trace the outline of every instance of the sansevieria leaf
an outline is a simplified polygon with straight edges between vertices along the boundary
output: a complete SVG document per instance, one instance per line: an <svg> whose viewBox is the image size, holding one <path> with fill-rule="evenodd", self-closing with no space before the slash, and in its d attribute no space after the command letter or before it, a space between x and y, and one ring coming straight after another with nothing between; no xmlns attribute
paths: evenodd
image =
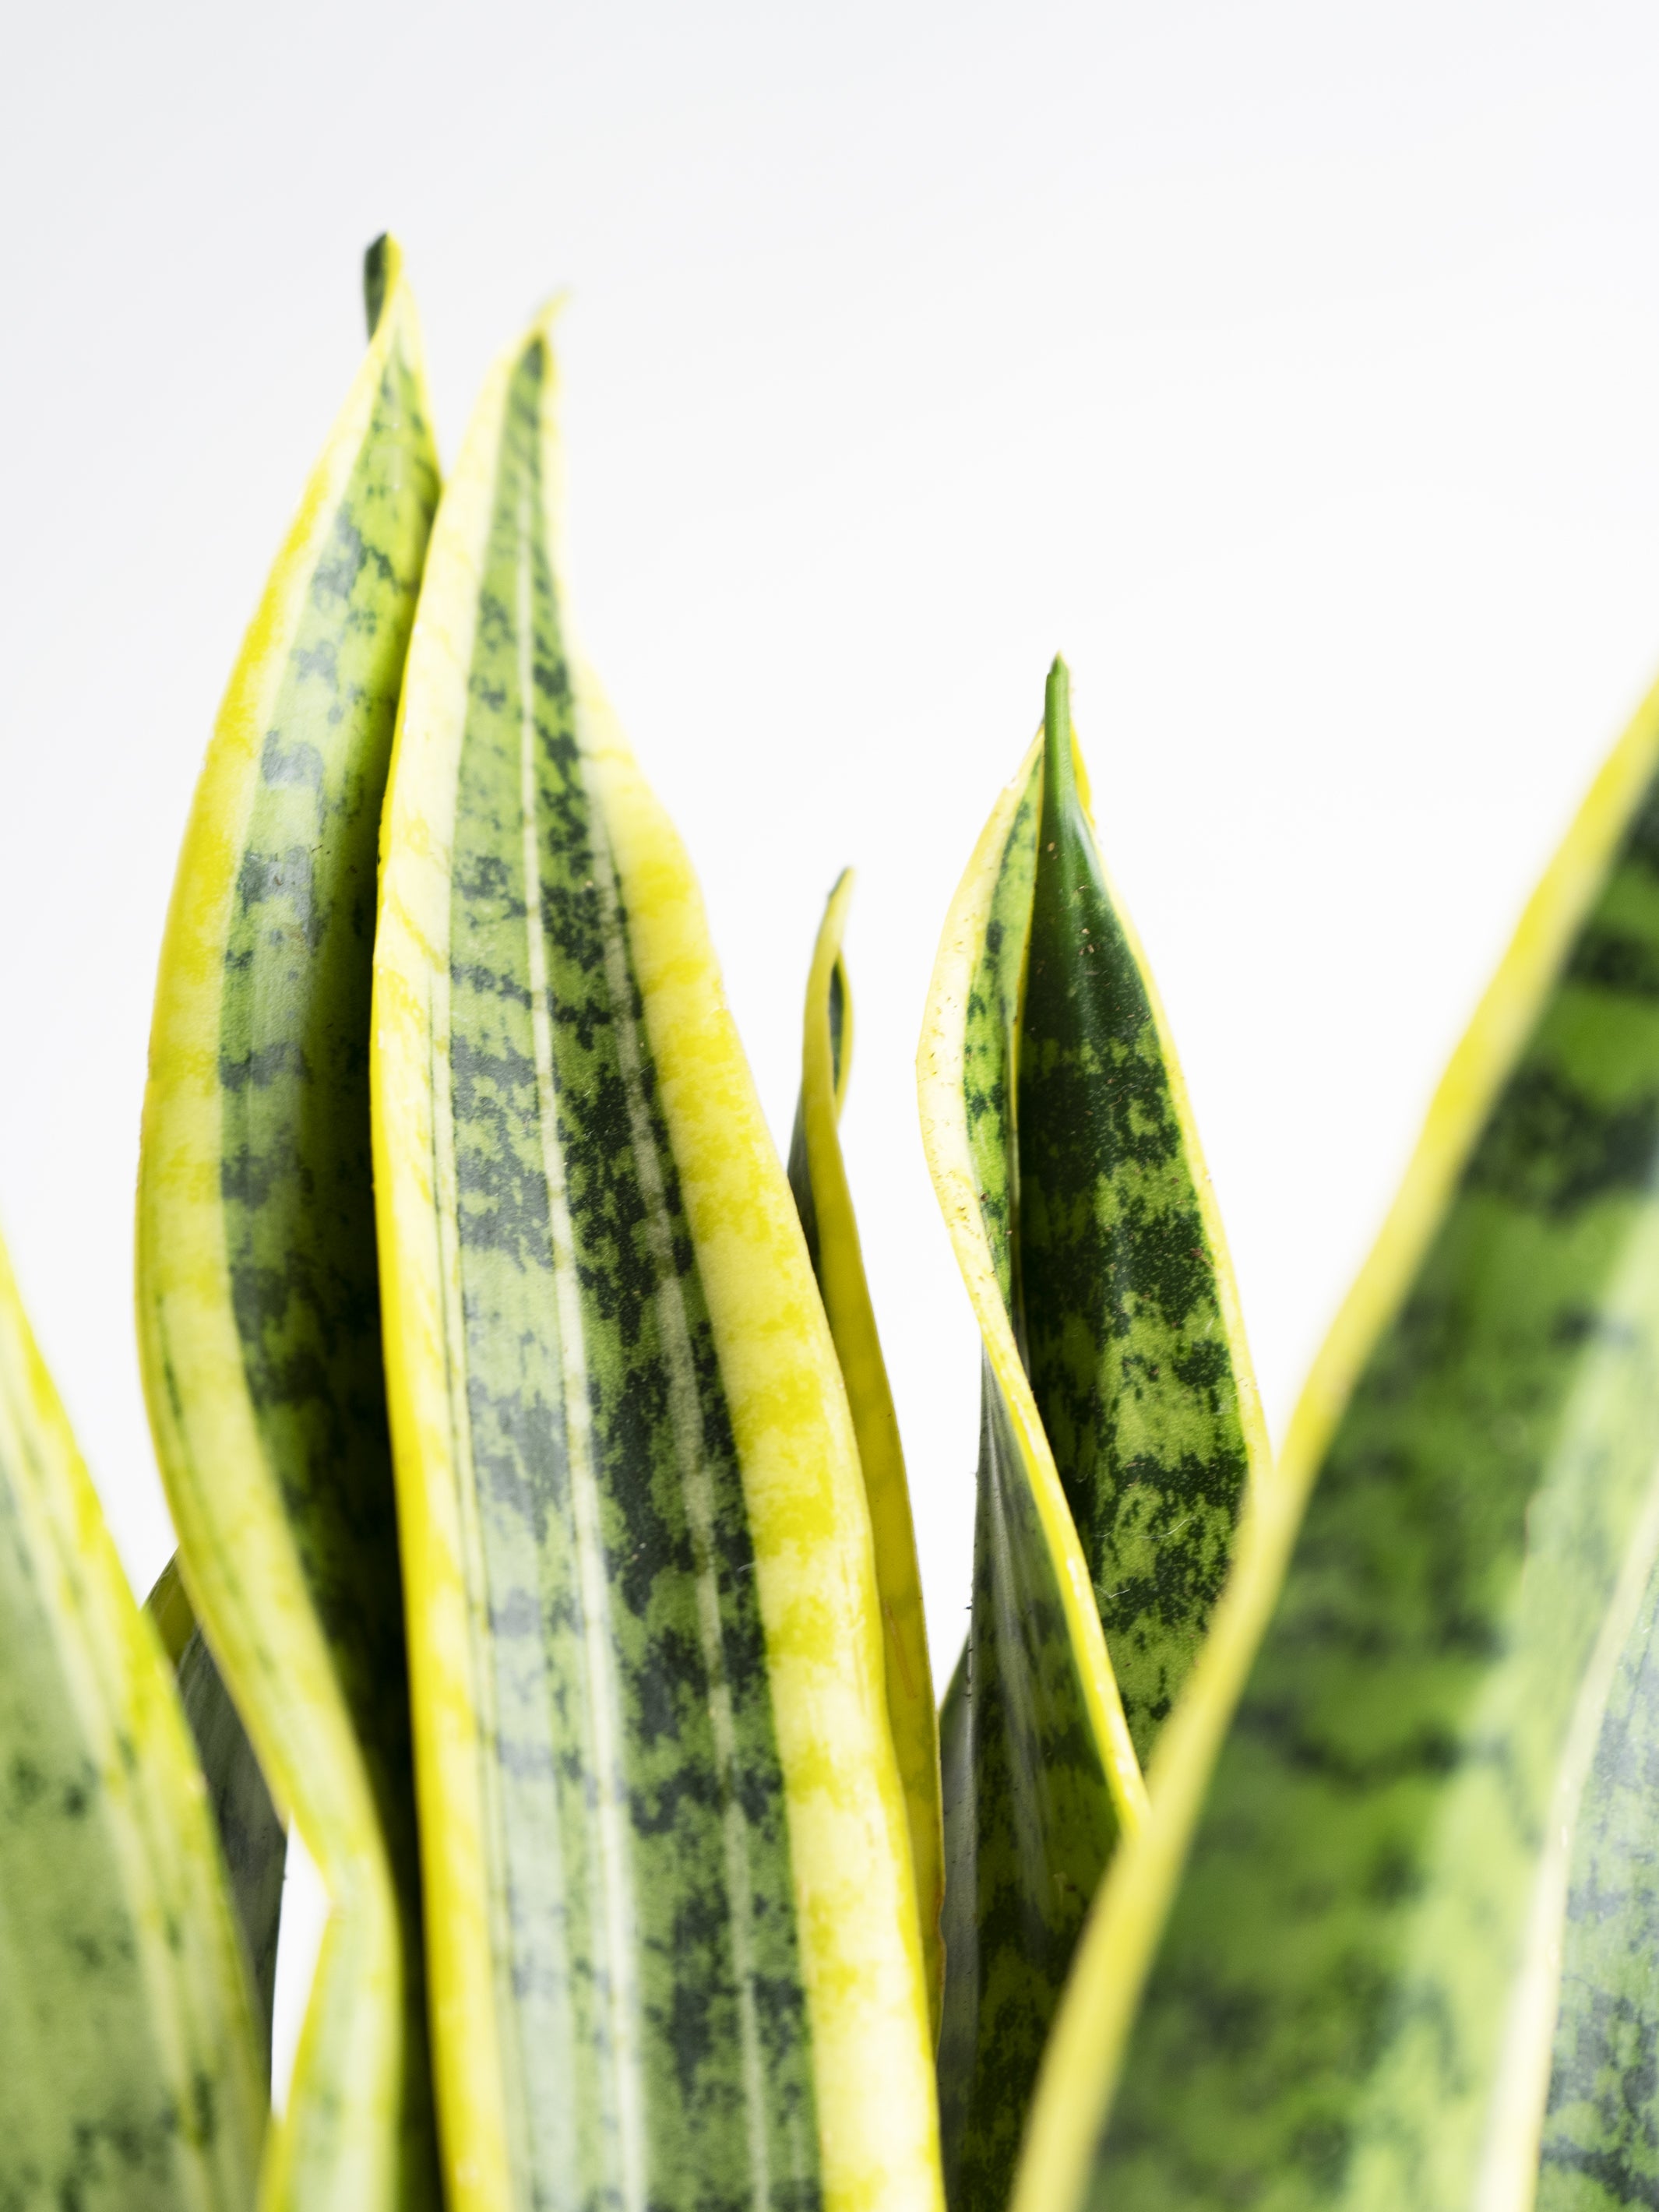
<svg viewBox="0 0 1659 2212"><path fill-rule="evenodd" d="M0 1250L0 2205L97 2212L244 2212L252 2202L266 2107L263 2063L231 1907L194 1753L154 1631L133 1602L62 1408L29 1333L4 1252Z"/></svg>
<svg viewBox="0 0 1659 2212"><path fill-rule="evenodd" d="M846 870L831 893L815 948L805 999L801 1085L788 1162L789 1178L847 1389L870 1510L884 1636L887 1704L907 1809L932 2017L937 2032L943 1972L939 1924L944 1888L938 1727L911 1510L897 1422L872 1307L837 1127L853 1057L852 1000L841 948L854 878Z"/></svg>
<svg viewBox="0 0 1659 2212"><path fill-rule="evenodd" d="M1006 2199L1041 2052L1091 1899L1120 1832L1139 1826L1144 1799L1139 1767L1187 1677L1224 1579L1248 1477L1267 1457L1231 1276L1181 1078L1143 957L1103 868L1082 791L1063 663L1048 678L1044 732L994 813L946 923L919 1063L924 1134L937 1187L983 1332L986 1348L972 1625L942 1722L947 1863L945 2003L939 2071L947 2177L956 2212L999 2212Z"/></svg>
<svg viewBox="0 0 1659 2212"><path fill-rule="evenodd" d="M382 1370L370 1166L368 1039L378 827L404 655L438 488L413 303L393 244L382 240L368 260L371 343L270 578L220 712L181 854L159 977L143 1130L138 1212L139 1321L147 1395L191 1599L279 1803L293 1817L327 1887L331 1906L282 2127L274 2135L260 2202L311 2212L436 2205L437 2179L424 2044L417 1865L401 1588Z"/></svg>
<svg viewBox="0 0 1659 2212"><path fill-rule="evenodd" d="M287 1839L252 1747L194 1617L174 1557L144 1602L173 1673L198 1757L252 1976L255 2019L269 2055Z"/></svg>
<svg viewBox="0 0 1659 2212"><path fill-rule="evenodd" d="M450 2208L933 2208L939 2199L927 2009L905 1809L887 1717L881 1617L860 1461L834 1349L791 1198L730 1021L690 866L572 645L559 565L553 358L546 317L491 373L438 515L404 688L386 831L374 1007L375 1138L391 1393L407 1573L438 2096Z"/></svg>
<svg viewBox="0 0 1659 2212"><path fill-rule="evenodd" d="M1152 1770L1154 1819L1108 1877L1048 2057L1017 2201L1020 2212L1410 2205L1428 2212L1522 2212L1533 2203L1552 2057L1574 1816L1659 1534L1659 692L1613 753L1540 890L1437 1097L1399 1200L1313 1371L1273 1484L1263 1490L1208 1644ZM1577 2051L1570 2030L1540 2203L1603 2204L1613 2195L1573 2194L1565 2158Z"/></svg>
<svg viewBox="0 0 1659 2212"><path fill-rule="evenodd" d="M1016 1041L1018 1179L1012 1212L1013 1277L1031 1386L1083 1547L1127 1724L1143 1768L1200 1650L1227 1571L1249 1475L1267 1469L1269 1455L1226 1250L1182 1078L1148 966L1098 854L1071 728L1068 673L1059 660L1048 678L1042 777L1030 793L1036 811L1029 932Z"/></svg>

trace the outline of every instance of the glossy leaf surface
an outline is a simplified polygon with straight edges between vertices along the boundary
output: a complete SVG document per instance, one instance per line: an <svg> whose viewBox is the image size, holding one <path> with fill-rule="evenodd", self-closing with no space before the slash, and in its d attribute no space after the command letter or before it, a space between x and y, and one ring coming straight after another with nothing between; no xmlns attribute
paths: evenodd
<svg viewBox="0 0 1659 2212"><path fill-rule="evenodd" d="M198 1758L252 1978L255 2019L269 2057L277 1947L286 1860L287 1836L246 1734L193 1614L175 1559L170 1561L144 1603L170 1662Z"/></svg>
<svg viewBox="0 0 1659 2212"><path fill-rule="evenodd" d="M61 1407L31 1337L3 1253L0 1251L0 2204L103 2212L243 2212L252 2203L266 2106L258 2043L225 1881L191 1743L155 1635L134 1603Z"/></svg>
<svg viewBox="0 0 1659 2212"><path fill-rule="evenodd" d="M939 1734L909 1498L897 1422L872 1307L837 1127L850 1072L853 1034L852 1000L841 947L854 879L848 870L834 887L815 947L805 1009L802 1080L788 1162L789 1178L848 1393L869 1506L884 1634L887 1705L906 1804L932 2016L936 2030L944 1971L938 1925L943 1899Z"/></svg>
<svg viewBox="0 0 1659 2212"><path fill-rule="evenodd" d="M1194 1682L1153 1772L1155 1820L1103 1892L1046 2069L1018 2203L1021 2212L1069 2207L1417 2205L1430 2212L1521 2212L1532 2203L1547 2084L1572 1824L1616 1663L1645 1583L1659 1528L1659 1005L1642 981L1659 963L1659 694L1614 754L1540 892L1443 1085L1398 1205L1316 1367Z"/></svg>
<svg viewBox="0 0 1659 2212"><path fill-rule="evenodd" d="M793 1205L727 1014L690 868L572 645L558 563L553 356L545 317L495 367L479 404L436 523L404 690L386 826L374 1010L375 1141L392 1404L411 1606L422 1627L412 1650L437 2081L451 2212L477 2207L933 2207L939 2196L927 2006L903 1799L886 1717L881 1622L859 1458L833 1348Z"/></svg>
<svg viewBox="0 0 1659 2212"><path fill-rule="evenodd" d="M220 714L181 854L158 984L139 1185L139 1316L147 1394L188 1588L277 1798L293 1814L331 1900L285 2116L262 2185L263 2204L355 2212L435 2204L437 2180L425 2055L411 1757L394 1498L385 1407L371 1189L368 1050L378 826L404 654L438 488L413 304L392 245L370 253L371 343L265 591Z"/></svg>

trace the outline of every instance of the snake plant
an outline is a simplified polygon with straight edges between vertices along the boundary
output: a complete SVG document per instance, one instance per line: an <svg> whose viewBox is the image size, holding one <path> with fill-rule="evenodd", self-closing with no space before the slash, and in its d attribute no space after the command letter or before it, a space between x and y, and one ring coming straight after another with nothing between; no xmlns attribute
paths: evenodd
<svg viewBox="0 0 1659 2212"><path fill-rule="evenodd" d="M441 486L410 285L386 239L368 258L368 343L236 661L189 818L161 953L138 1182L138 1333L152 1425L179 1550L143 1608L132 1601L3 1257L0 1267L0 2212L1584 2212L1659 2203L1659 697L1644 706L1572 826L1445 1079L1396 1205L1320 1357L1276 1463L1268 1449L1217 1203L1152 973L1103 858L1062 663L946 915L917 1060L922 1143L982 1349L969 1628L937 1708L904 1462L838 1129L854 1066L846 874L804 959L799 1103L786 1158L769 1133L727 1007L691 862L639 769L578 640L565 574L554 325L545 313L499 356ZM270 1996L289 1829L320 1869L330 1912L280 2118L270 2116Z"/></svg>

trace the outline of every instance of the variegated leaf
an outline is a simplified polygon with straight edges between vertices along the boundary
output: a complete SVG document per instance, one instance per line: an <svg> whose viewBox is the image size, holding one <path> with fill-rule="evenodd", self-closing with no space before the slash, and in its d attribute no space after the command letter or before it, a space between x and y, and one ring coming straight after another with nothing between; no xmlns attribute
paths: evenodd
<svg viewBox="0 0 1659 2212"><path fill-rule="evenodd" d="M805 1012L802 1079L788 1161L789 1179L847 1389L868 1502L884 1632L887 1706L906 1803L931 2013L936 2033L944 1968L939 1928L944 1887L938 1726L909 1497L897 1422L872 1310L837 1128L852 1059L853 1022L850 989L841 948L854 879L850 870L842 872L830 896L811 964Z"/></svg>
<svg viewBox="0 0 1659 2212"><path fill-rule="evenodd" d="M427 2066L404 1619L381 1358L370 1169L368 1036L377 836L400 678L438 487L413 303L394 245L383 240L368 257L371 343L251 626L210 747L179 863L158 983L139 1176L139 1319L147 1395L190 1595L278 1801L294 1817L331 1900L283 2126L274 2132L262 2207L365 2212L435 2204L438 2185Z"/></svg>
<svg viewBox="0 0 1659 2212"><path fill-rule="evenodd" d="M1092 1894L1121 1834L1139 1826L1145 1802L1139 1765L1182 1688L1225 1576L1241 1499L1266 1450L1221 1237L1178 1070L1142 956L1105 877L1081 791L1064 664L1048 679L1044 732L991 818L945 926L919 1063L924 1142L986 1345L970 1637L943 1713L946 1978L939 2072L947 2183L957 2212L997 2212L1006 2199L1041 2053Z"/></svg>
<svg viewBox="0 0 1659 2212"><path fill-rule="evenodd" d="M1398 1202L1315 1368L1273 1484L1262 1492L1210 1640L1154 1768L1154 1819L1103 1891L1047 2063L1016 2202L1018 2212L1395 2204L1435 2212L1527 2212L1534 2201L1552 2050L1574 1820L1609 1689L1659 1543L1659 1011L1646 979L1659 963L1659 692L1617 749L1537 895L1438 1094ZM1568 2195L1559 2163L1546 2166L1543 2202L1606 2202Z"/></svg>
<svg viewBox="0 0 1659 2212"><path fill-rule="evenodd" d="M0 2205L92 2212L248 2212L266 2115L262 2055L222 1862L191 1744L154 1631L134 1602L61 1407L33 1341L3 1250L0 1252Z"/></svg>
<svg viewBox="0 0 1659 2212"><path fill-rule="evenodd" d="M1181 1072L1146 958L1103 867L1080 781L1063 662L1049 676L1042 767L1031 788L1035 832L1029 926L1016 1042L1018 1177L1010 1237L1017 1308L1034 1395L1082 1545L1129 1730L1144 1768L1202 1644L1226 1574L1247 1480L1270 1462L1226 1251Z"/></svg>
<svg viewBox="0 0 1659 2212"><path fill-rule="evenodd" d="M393 1427L415 1638L411 1649L439 2101L450 2209L931 2208L939 2191L927 2005L904 1807L886 1714L880 1617L859 1457L833 1348L787 1188L730 1022L690 866L572 645L558 561L553 352L544 317L490 375L437 519L401 709L385 848L374 1011L376 1159Z"/></svg>

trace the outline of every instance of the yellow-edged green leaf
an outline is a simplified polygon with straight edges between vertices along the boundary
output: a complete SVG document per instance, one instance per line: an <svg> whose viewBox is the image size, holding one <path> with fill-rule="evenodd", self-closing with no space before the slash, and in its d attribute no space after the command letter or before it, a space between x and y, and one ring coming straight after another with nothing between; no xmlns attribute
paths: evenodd
<svg viewBox="0 0 1659 2212"><path fill-rule="evenodd" d="M1089 1569L1022 1358L1019 1219L1020 1160L1016 1121L1019 1022L1042 807L1043 747L1040 738L992 815L952 904L935 966L919 1060L920 1107L929 1165L984 1341L972 1613L967 1646L946 1698L940 1728L947 1881L944 1919L945 1984L938 2060L946 2189L955 2212L997 2212L1005 2201L1042 2049L1091 1898L1119 1833L1139 1824L1145 1802L1140 1771L1108 1656Z"/></svg>
<svg viewBox="0 0 1659 2212"><path fill-rule="evenodd" d="M250 1741L195 1619L175 1557L164 1570L144 1604L174 1672L179 1696L198 1756L252 1978L255 2019L269 2057L277 1948L288 1839Z"/></svg>
<svg viewBox="0 0 1659 2212"><path fill-rule="evenodd" d="M1659 1538L1659 1004L1644 980L1659 968L1659 692L1614 752L1540 890L1440 1089L1399 1200L1310 1377L1276 1478L1259 1493L1214 1629L1152 1769L1153 1819L1104 1886L1048 2055L1016 2201L1019 2211L1408 2204L1431 2212L1522 2212L1534 2203L1575 1813L1613 1678Z"/></svg>
<svg viewBox="0 0 1659 2212"><path fill-rule="evenodd" d="M158 982L139 1179L139 1321L147 1395L191 1597L278 1802L292 1814L331 1902L283 2124L273 2135L261 2205L355 2212L435 2204L437 2181L426 2062L404 1620L380 1348L371 1186L368 1061L377 832L404 659L438 488L413 304L395 246L384 240L368 258L371 343L272 574L220 712L181 854Z"/></svg>
<svg viewBox="0 0 1659 2212"><path fill-rule="evenodd" d="M837 1128L851 1065L853 1027L850 991L841 949L854 877L846 870L831 893L813 953L805 1010L802 1079L788 1162L789 1178L848 1393L870 1513L884 1633L887 1705L905 1797L932 2019L937 2033L943 1973L939 1925L944 1888L938 1727L910 1504L896 1418L872 1308Z"/></svg>
<svg viewBox="0 0 1659 2212"><path fill-rule="evenodd" d="M451 2212L533 2206L933 2208L939 2200L928 2020L903 1801L889 1729L870 1524L846 1397L797 1218L730 1021L690 868L570 641L558 565L553 355L544 317L490 375L438 515L404 688L386 832L374 1006L375 1139L389 1377L408 1577L437 2087Z"/></svg>
<svg viewBox="0 0 1659 2212"><path fill-rule="evenodd" d="M1144 1768L1201 1645L1225 1576L1248 1478L1270 1463L1231 1273L1179 1066L1145 957L1103 866L1079 781L1065 665L1057 660L1048 680L1029 928L1016 1048L1018 1180L1012 1236L1016 1304L1034 1395L1078 1530L1131 1735Z"/></svg>
<svg viewBox="0 0 1659 2212"><path fill-rule="evenodd" d="M1620 1661L1575 1827L1562 1951L1561 1983L1538 2177L1537 2212L1612 2212L1659 2202L1659 1853L1656 1852L1655 1810L1659 1788L1659 1573L1652 1574Z"/></svg>
<svg viewBox="0 0 1659 2212"><path fill-rule="evenodd" d="M3 1250L0 1250L0 2205L94 2212L245 2212L252 2202L266 2107L260 2055L240 1948L201 1778L155 1635L133 1601L60 1404L33 1341Z"/></svg>

